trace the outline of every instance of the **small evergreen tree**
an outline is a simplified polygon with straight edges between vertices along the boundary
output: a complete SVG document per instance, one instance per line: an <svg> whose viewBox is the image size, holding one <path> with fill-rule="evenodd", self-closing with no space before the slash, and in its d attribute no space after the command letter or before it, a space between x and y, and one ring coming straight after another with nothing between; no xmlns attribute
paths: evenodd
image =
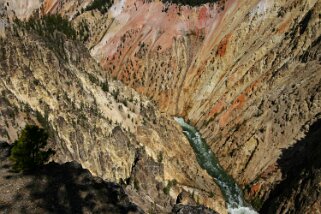
<svg viewBox="0 0 321 214"><path fill-rule="evenodd" d="M17 171L22 171L34 169L36 167L41 165L48 160L50 156L54 154L54 152L51 148L46 151L42 150L47 144L48 134L45 130L34 125L27 125L22 131L19 137L15 142L13 147L11 150L11 154L10 159L15 162L13 168Z"/></svg>

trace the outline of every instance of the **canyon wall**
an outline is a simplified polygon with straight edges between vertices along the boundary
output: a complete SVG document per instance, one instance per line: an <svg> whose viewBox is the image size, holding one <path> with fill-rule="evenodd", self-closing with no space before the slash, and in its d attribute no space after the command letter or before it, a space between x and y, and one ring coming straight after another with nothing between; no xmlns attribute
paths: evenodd
<svg viewBox="0 0 321 214"><path fill-rule="evenodd" d="M192 150L176 122L165 114L158 113L153 103L118 81L112 81L109 77L104 75L100 67L91 57L87 49L79 42L70 40L58 32L54 33L51 38L44 38L13 25L7 30L5 38L0 38L0 119L0 140L12 143L17 139L17 134L27 124L36 124L49 130L50 136L50 146L56 150L57 154L53 157L54 161L62 163L74 160L78 162L93 174L109 181L122 183L131 200L147 211L166 213L171 211L176 202L176 198L181 191L194 192L195 200L222 213L226 212L224 201L212 178L199 168ZM215 198L209 196L216 193ZM169 186L168 182L175 183Z"/></svg>
<svg viewBox="0 0 321 214"><path fill-rule="evenodd" d="M320 117L321 108L320 93L321 76L320 49L321 24L320 20L321 2L316 0L306 1L265 0L227 1L223 4L209 4L195 8L186 6L166 5L156 1L148 3L128 0L114 6L108 14L92 13L84 13L74 19L75 26L83 20L90 26L90 37L86 43L92 55L108 73L145 95L156 101L161 111L174 115L181 115L197 127L218 157L223 166L247 191L250 198L264 200L268 198L270 192L282 177L282 170L277 161L284 151L304 137L311 124Z"/></svg>
<svg viewBox="0 0 321 214"><path fill-rule="evenodd" d="M281 164L285 154L304 139L311 125L321 118L320 90L321 86L321 58L320 53L321 39L321 2L316 0L245 0L241 1L229 0L197 7L165 5L158 1L124 0L116 1L106 14L97 10L81 11L91 1L80 1L76 3L72 1L45 0L41 9L42 14L58 12L69 16L76 28L84 28L86 37L84 41L91 54L103 68L102 75L110 75L136 90L137 92L155 100L160 111L172 116L178 114L197 127L224 167L244 189L248 197L260 207L272 195L271 191L278 188L278 183L287 179L287 169L295 166L295 156L292 156L286 165ZM156 145L151 151L155 150L160 146Z"/></svg>
<svg viewBox="0 0 321 214"><path fill-rule="evenodd" d="M26 19L30 17L30 16L33 12L41 7L42 1L40 0L0 0L0 7L3 6L5 7L5 10L10 11L14 11L15 15L21 19Z"/></svg>

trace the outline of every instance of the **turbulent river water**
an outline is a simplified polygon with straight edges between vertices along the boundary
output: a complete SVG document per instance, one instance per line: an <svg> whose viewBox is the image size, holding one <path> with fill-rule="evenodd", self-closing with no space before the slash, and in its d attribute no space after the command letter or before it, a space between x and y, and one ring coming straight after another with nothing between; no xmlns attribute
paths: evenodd
<svg viewBox="0 0 321 214"><path fill-rule="evenodd" d="M223 169L220 165L217 159L212 152L209 147L202 138L199 132L192 126L186 123L183 118L174 118L179 123L182 128L185 135L188 139L195 153L198 162L201 167L206 170L209 175L212 176L219 187L226 201L228 208L228 212L231 214L258 214L249 204L245 202L242 191L235 182Z"/></svg>

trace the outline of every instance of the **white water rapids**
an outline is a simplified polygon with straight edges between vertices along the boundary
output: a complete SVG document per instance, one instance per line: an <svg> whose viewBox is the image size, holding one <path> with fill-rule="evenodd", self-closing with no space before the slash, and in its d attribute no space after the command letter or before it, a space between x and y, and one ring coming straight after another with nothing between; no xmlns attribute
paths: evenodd
<svg viewBox="0 0 321 214"><path fill-rule="evenodd" d="M185 123L184 119L175 117L175 120L179 123L183 130L183 132L188 139L195 153L198 162L201 167L202 168L207 171L208 174L213 177L216 183L220 188L226 201L228 208L228 212L231 214L257 214L257 212L244 200L242 191L230 176L225 172L212 152L209 147L201 137L200 133L193 127L186 123Z"/></svg>

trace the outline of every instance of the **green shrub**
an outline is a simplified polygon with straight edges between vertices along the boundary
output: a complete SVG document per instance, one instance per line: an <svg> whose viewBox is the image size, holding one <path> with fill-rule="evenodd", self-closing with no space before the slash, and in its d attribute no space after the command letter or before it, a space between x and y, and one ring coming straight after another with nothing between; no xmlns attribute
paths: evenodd
<svg viewBox="0 0 321 214"><path fill-rule="evenodd" d="M167 185L167 186L163 188L163 192L167 195L169 194L171 187L172 186Z"/></svg>
<svg viewBox="0 0 321 214"><path fill-rule="evenodd" d="M47 42L48 47L57 53L64 58L66 54L64 48L65 42L65 38L61 35L65 35L69 39L76 40L77 36L76 30L72 26L68 19L59 15L46 15L42 17L33 16L26 21L21 21L16 18L14 27L22 29L26 31L31 32L40 36L43 40ZM60 34L54 33L56 32L60 32Z"/></svg>
<svg viewBox="0 0 321 214"><path fill-rule="evenodd" d="M209 194L210 199L211 198L214 198L215 197L215 193L211 191Z"/></svg>
<svg viewBox="0 0 321 214"><path fill-rule="evenodd" d="M14 167L13 165L14 170L19 171L31 170L45 163L54 152L51 148L46 151L42 150L47 144L48 134L45 130L34 125L26 125L22 131L19 137L15 142L13 147L11 150L11 154L10 158L14 163Z"/></svg>
<svg viewBox="0 0 321 214"><path fill-rule="evenodd" d="M175 179L171 180L170 180L167 185L167 186L163 188L163 192L167 195L168 195L172 187L177 185L177 180Z"/></svg>
<svg viewBox="0 0 321 214"><path fill-rule="evenodd" d="M103 14L107 12L110 7L111 7L114 2L113 0L94 0L92 3L85 8L85 11L89 11L97 9L98 10Z"/></svg>
<svg viewBox="0 0 321 214"><path fill-rule="evenodd" d="M163 160L163 152L160 152L157 157L158 163L161 163Z"/></svg>
<svg viewBox="0 0 321 214"><path fill-rule="evenodd" d="M257 210L260 210L262 207L263 203L262 199L257 196L251 201L252 206Z"/></svg>
<svg viewBox="0 0 321 214"><path fill-rule="evenodd" d="M79 23L78 28L78 32L77 30L78 36L78 37L80 40L85 42L86 41L87 41L90 35L90 30L88 24L85 20L83 20Z"/></svg>
<svg viewBox="0 0 321 214"><path fill-rule="evenodd" d="M93 84L99 84L99 80L93 75L94 74L88 73L89 79Z"/></svg>
<svg viewBox="0 0 321 214"><path fill-rule="evenodd" d="M58 14L54 15L46 15L40 18L36 17L32 17L28 20L25 22L21 22L23 21L15 20L18 25L18 26L23 27L27 30L31 31L32 30L34 31L41 36L45 36L51 38L51 37L55 31L58 31L64 34L69 38L71 39L75 39L76 37L76 32L69 21L64 17Z"/></svg>
<svg viewBox="0 0 321 214"><path fill-rule="evenodd" d="M109 90L109 85L107 81L103 83L102 82L101 87L104 92L108 92Z"/></svg>
<svg viewBox="0 0 321 214"><path fill-rule="evenodd" d="M116 100L118 100L119 93L119 89L115 89L117 90L113 90L112 95L115 99Z"/></svg>

